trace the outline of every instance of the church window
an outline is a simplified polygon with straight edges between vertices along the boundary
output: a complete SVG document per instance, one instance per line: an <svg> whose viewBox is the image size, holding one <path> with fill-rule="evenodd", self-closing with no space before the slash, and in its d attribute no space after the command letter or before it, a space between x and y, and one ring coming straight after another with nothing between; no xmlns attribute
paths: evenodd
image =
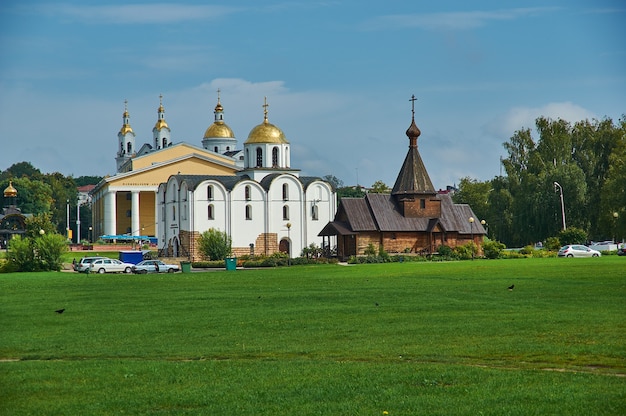
<svg viewBox="0 0 626 416"><path fill-rule="evenodd" d="M162 146L163 148L167 147L167 138L164 137L162 141Z"/></svg>
<svg viewBox="0 0 626 416"><path fill-rule="evenodd" d="M132 152L132 144L133 143L129 142L127 144L127 153L131 154Z"/></svg>
<svg viewBox="0 0 626 416"><path fill-rule="evenodd" d="M252 209L251 205L246 205L245 208L245 219L248 220L252 220Z"/></svg>
<svg viewBox="0 0 626 416"><path fill-rule="evenodd" d="M263 152L261 148L259 146L256 150L256 167L262 167L263 165Z"/></svg>
<svg viewBox="0 0 626 416"><path fill-rule="evenodd" d="M208 185L207 190L207 198L208 200L212 200L214 199L213 192L213 185Z"/></svg>
<svg viewBox="0 0 626 416"><path fill-rule="evenodd" d="M420 199L420 207L421 209L425 209L426 207L425 199Z"/></svg>
<svg viewBox="0 0 626 416"><path fill-rule="evenodd" d="M312 220L319 220L318 207L315 203L312 207L311 213L312 217Z"/></svg>
<svg viewBox="0 0 626 416"><path fill-rule="evenodd" d="M283 208L283 220L289 220L289 207L288 205L284 205Z"/></svg>
<svg viewBox="0 0 626 416"><path fill-rule="evenodd" d="M226 151L230 151L230 147L228 145L226 148Z"/></svg>
<svg viewBox="0 0 626 416"><path fill-rule="evenodd" d="M208 212L208 218L209 220L213 220L214 218L214 208L213 204L209 204L211 205L208 205L208 209L207 214Z"/></svg>
<svg viewBox="0 0 626 416"><path fill-rule="evenodd" d="M250 201L251 199L251 189L249 185L246 185L244 189L245 193L245 199L246 201Z"/></svg>
<svg viewBox="0 0 626 416"><path fill-rule="evenodd" d="M216 152L217 154L218 150L218 146L215 146L214 148L214 152Z"/></svg>
<svg viewBox="0 0 626 416"><path fill-rule="evenodd" d="M172 206L172 220L175 221L176 219L176 207L174 206Z"/></svg>
<svg viewBox="0 0 626 416"><path fill-rule="evenodd" d="M287 185L286 183L282 185L282 197L284 201L290 200L289 199L289 194L288 183Z"/></svg>
<svg viewBox="0 0 626 416"><path fill-rule="evenodd" d="M272 150L272 167L276 168L277 167L279 166L278 157L278 148L276 147L275 146Z"/></svg>

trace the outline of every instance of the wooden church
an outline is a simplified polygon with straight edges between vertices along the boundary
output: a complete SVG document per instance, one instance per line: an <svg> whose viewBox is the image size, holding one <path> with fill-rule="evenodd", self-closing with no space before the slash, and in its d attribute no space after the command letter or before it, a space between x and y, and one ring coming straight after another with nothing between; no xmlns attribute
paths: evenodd
<svg viewBox="0 0 626 416"><path fill-rule="evenodd" d="M351 256L362 255L371 243L376 249L382 248L389 253L404 253L427 254L436 253L439 246L444 245L452 248L466 244L473 240L477 247L477 254L482 252L482 242L486 231L468 204L455 204L448 193L440 193L435 190L418 150L417 140L421 133L415 122L413 106L411 124L406 133L409 139L409 150L390 194L369 193L364 198L342 198L333 221L329 222L318 235L324 237L336 237L338 258L343 261Z"/></svg>

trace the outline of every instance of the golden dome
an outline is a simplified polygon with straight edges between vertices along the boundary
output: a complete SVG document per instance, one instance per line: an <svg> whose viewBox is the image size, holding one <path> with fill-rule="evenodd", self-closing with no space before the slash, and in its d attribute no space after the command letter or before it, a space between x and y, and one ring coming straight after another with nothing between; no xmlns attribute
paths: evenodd
<svg viewBox="0 0 626 416"><path fill-rule="evenodd" d="M128 133L132 133L133 132L132 127L131 128L129 121L128 123L129 118L129 114L126 108L123 114L123 118L124 122L120 130L120 134L124 135ZM127 103L127 101L124 102Z"/></svg>
<svg viewBox="0 0 626 416"><path fill-rule="evenodd" d="M4 191L4 196L5 198L16 197L17 195L17 191L12 185L12 181L10 181L9 185Z"/></svg>
<svg viewBox="0 0 626 416"><path fill-rule="evenodd" d="M274 125L270 123L265 119L263 123L253 128L249 134L248 138L245 143L246 144L264 143L279 144L289 144L289 143L284 134L279 128Z"/></svg>
<svg viewBox="0 0 626 416"><path fill-rule="evenodd" d="M235 137L233 132L229 126L222 122L215 122L210 126L206 129L204 136L205 139L214 138L233 138Z"/></svg>
<svg viewBox="0 0 626 416"><path fill-rule="evenodd" d="M161 130L163 128L168 128L169 130L169 127L167 123L164 119L159 119L156 123L154 128L157 130Z"/></svg>

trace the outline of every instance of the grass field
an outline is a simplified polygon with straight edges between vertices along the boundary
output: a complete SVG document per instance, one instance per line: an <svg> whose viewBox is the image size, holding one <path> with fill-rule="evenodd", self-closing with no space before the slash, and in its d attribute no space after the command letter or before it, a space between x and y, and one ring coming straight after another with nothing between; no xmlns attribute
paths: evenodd
<svg viewBox="0 0 626 416"><path fill-rule="evenodd" d="M461 415L626 415L626 259L613 256L596 259L533 259L424 263L304 266L262 270L217 271L169 275L90 275L71 273L0 274L0 414L21 415L201 414L246 415Z"/></svg>

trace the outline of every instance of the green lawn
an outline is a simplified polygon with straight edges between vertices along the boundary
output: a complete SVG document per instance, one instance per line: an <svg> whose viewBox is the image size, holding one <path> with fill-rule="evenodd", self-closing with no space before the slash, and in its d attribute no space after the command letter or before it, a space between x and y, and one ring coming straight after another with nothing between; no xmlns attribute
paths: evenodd
<svg viewBox="0 0 626 416"><path fill-rule="evenodd" d="M71 273L0 274L0 414L99 415L115 414L336 415L471 415L626 414L626 259L614 256L597 259L531 259L426 263L400 263L347 266L334 265L162 275L90 275ZM65 307L63 315L53 312Z"/></svg>

